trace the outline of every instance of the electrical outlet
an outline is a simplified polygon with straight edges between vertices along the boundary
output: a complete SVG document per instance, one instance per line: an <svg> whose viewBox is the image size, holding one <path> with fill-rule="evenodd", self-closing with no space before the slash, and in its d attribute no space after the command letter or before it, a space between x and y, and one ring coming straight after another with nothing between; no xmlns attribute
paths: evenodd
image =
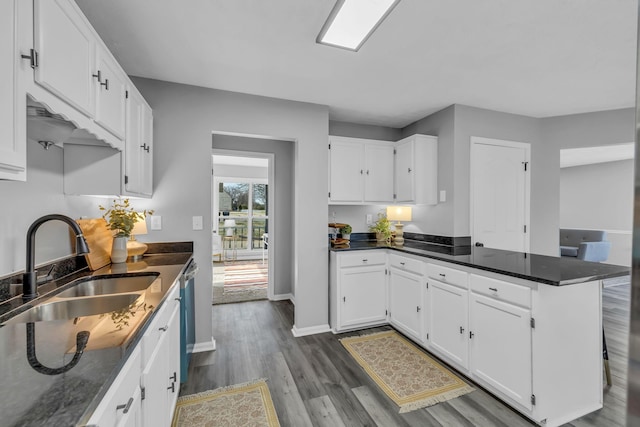
<svg viewBox="0 0 640 427"><path fill-rule="evenodd" d="M373 215L371 214L366 214L366 225L372 225L373 221Z"/></svg>
<svg viewBox="0 0 640 427"><path fill-rule="evenodd" d="M151 222L150 226L151 230L161 230L162 228L162 217L158 215L152 215L150 216Z"/></svg>
<svg viewBox="0 0 640 427"><path fill-rule="evenodd" d="M202 230L203 228L203 217L201 216L193 216L192 219L192 226L193 230Z"/></svg>

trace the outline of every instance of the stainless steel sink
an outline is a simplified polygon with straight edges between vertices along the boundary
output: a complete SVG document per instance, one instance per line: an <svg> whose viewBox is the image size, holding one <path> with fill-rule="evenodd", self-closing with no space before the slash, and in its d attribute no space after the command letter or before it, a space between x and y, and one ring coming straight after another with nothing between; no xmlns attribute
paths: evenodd
<svg viewBox="0 0 640 427"><path fill-rule="evenodd" d="M81 281L74 286L64 291L57 294L56 297L61 298L69 298L126 293L137 292L145 290L154 282L159 273L153 273L155 274L119 277L93 278L89 280Z"/></svg>
<svg viewBox="0 0 640 427"><path fill-rule="evenodd" d="M34 307L12 318L3 324L10 324L73 319L77 317L91 316L110 312L126 308L135 302L141 295L132 293L128 294L89 297L87 298L77 298L65 300L58 300L41 304Z"/></svg>

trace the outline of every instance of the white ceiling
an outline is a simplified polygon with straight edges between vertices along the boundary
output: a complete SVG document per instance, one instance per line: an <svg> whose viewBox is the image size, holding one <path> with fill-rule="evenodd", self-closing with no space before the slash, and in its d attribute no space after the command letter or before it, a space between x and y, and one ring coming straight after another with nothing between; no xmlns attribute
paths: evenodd
<svg viewBox="0 0 640 427"><path fill-rule="evenodd" d="M401 127L454 103L538 117L544 117L635 106L637 0L402 0L359 51L353 52L317 44L315 40L336 0L76 0L128 74L213 88L328 105L331 119L359 123Z"/></svg>

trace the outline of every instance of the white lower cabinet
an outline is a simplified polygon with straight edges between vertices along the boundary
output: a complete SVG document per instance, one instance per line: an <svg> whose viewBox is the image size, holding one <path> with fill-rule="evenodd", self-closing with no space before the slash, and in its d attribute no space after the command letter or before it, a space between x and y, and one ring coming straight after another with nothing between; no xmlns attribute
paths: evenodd
<svg viewBox="0 0 640 427"><path fill-rule="evenodd" d="M431 350L448 359L460 368L467 369L469 353L468 308L468 290L428 278L426 290L427 294L426 303L428 310L427 335Z"/></svg>
<svg viewBox="0 0 640 427"><path fill-rule="evenodd" d="M531 396L532 392L532 342L531 313L529 309L516 306L485 296L476 294L472 292L470 298L470 352L472 356L470 370L473 377L503 393L528 410L532 408Z"/></svg>
<svg viewBox="0 0 640 427"><path fill-rule="evenodd" d="M141 350L139 346L134 349L129 358L114 381L88 423L88 425L93 425L101 427L121 426L132 427L142 426L141 419L141 391L139 382L140 374Z"/></svg>
<svg viewBox="0 0 640 427"><path fill-rule="evenodd" d="M383 264L388 267L388 320L391 325L535 422L546 427L559 426L603 407L601 283L596 281L561 286L549 285L480 270L447 262L400 255L393 251L381 251L331 253L331 310L334 333L342 331L340 322L336 325L337 311L352 329L385 323L380 316L372 317L369 312L373 294L358 279L381 286ZM373 274L374 269L362 266L368 263L376 264L379 277ZM339 296L357 303L345 306ZM350 268L354 275L345 274ZM367 324L373 318L380 319ZM384 299L377 296L378 303Z"/></svg>
<svg viewBox="0 0 640 427"><path fill-rule="evenodd" d="M335 332L386 323L387 317L386 254L381 251L358 251L357 253L341 254L332 253L331 308L331 327Z"/></svg>
<svg viewBox="0 0 640 427"><path fill-rule="evenodd" d="M133 350L124 366L87 423L99 427L155 427L170 426L180 387L180 308L178 296L179 286L175 285L143 335L142 340Z"/></svg>
<svg viewBox="0 0 640 427"><path fill-rule="evenodd" d="M154 322L153 328L159 332L157 341L145 341L144 346L144 354L151 348L151 354L141 376L140 383L143 391L142 410L142 421L144 426L154 427L169 426L173 415L180 385L179 370L179 332L180 326L179 305L172 294L171 299L166 301L168 314L161 316L160 323Z"/></svg>
<svg viewBox="0 0 640 427"><path fill-rule="evenodd" d="M423 303L422 290L422 284L423 280L422 276L415 273L399 269L391 265L389 273L389 301L390 323L401 331L419 342L422 342L422 334L423 314L422 307Z"/></svg>

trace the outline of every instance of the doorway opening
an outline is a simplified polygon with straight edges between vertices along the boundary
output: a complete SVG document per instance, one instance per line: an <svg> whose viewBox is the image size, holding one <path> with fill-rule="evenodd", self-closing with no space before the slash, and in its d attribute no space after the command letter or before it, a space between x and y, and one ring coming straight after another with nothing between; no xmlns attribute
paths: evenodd
<svg viewBox="0 0 640 427"><path fill-rule="evenodd" d="M213 219L212 241L213 277L213 304L219 304L268 299L269 290L269 228L272 212L270 200L270 168L273 155L263 153L223 154L214 153L212 157L213 173L212 215Z"/></svg>

